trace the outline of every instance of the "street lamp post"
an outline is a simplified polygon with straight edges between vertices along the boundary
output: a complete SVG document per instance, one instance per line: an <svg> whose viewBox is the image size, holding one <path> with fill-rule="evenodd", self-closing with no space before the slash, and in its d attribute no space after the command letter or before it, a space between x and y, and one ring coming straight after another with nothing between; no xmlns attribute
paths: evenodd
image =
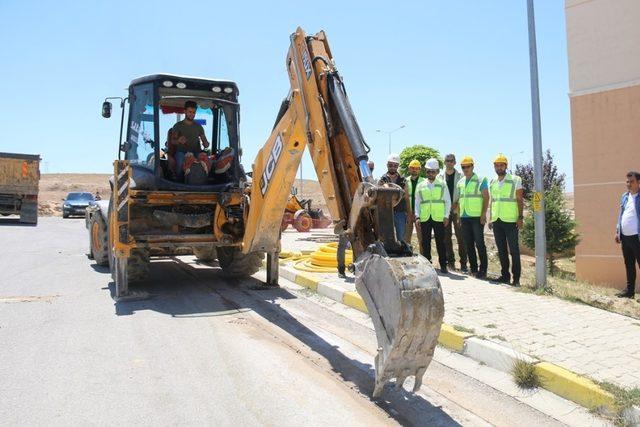
<svg viewBox="0 0 640 427"><path fill-rule="evenodd" d="M527 0L528 31L529 39L529 44L532 116L533 145L534 175L534 191L533 200L535 227L535 247L536 269L536 288L542 288L546 286L546 244L545 221L545 207L543 193L542 151L538 77L537 54L535 27L534 7L533 0Z"/></svg>
<svg viewBox="0 0 640 427"><path fill-rule="evenodd" d="M381 133L386 133L388 136L388 141L389 149L388 154L392 153L391 152L391 134L402 129L406 127L404 124L399 127L393 130L389 131L385 131L378 129L377 128L376 132Z"/></svg>

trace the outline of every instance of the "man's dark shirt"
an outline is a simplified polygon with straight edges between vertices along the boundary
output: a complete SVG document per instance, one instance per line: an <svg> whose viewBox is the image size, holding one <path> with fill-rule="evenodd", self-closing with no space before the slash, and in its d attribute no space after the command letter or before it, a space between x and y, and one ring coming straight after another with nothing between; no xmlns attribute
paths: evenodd
<svg viewBox="0 0 640 427"><path fill-rule="evenodd" d="M450 175L445 173L447 186L450 193L450 198L453 203L454 197L454 192L456 183L454 182L455 172L451 174Z"/></svg>
<svg viewBox="0 0 640 427"><path fill-rule="evenodd" d="M380 184L387 183L392 183L396 184L406 191L406 179L398 174L396 174L395 180L390 177L388 173L386 173L380 178L379 182ZM403 212L407 212L406 200L404 196L399 203L395 206L394 211L396 213Z"/></svg>
<svg viewBox="0 0 640 427"><path fill-rule="evenodd" d="M418 182L419 176L418 176L414 179L415 178L411 178L411 182L412 184L411 188L412 190L410 196L410 205L413 207L415 204L415 197L416 187L418 186Z"/></svg>

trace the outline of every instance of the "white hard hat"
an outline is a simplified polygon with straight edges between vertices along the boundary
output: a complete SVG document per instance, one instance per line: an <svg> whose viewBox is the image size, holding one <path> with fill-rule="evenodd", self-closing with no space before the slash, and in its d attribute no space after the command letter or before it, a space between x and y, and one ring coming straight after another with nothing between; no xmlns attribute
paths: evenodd
<svg viewBox="0 0 640 427"><path fill-rule="evenodd" d="M425 165L425 169L430 170L439 170L440 166L438 160L434 158L430 158L426 163Z"/></svg>
<svg viewBox="0 0 640 427"><path fill-rule="evenodd" d="M398 154L393 153L388 156L387 161L389 163L395 163L399 164L400 162L400 158Z"/></svg>

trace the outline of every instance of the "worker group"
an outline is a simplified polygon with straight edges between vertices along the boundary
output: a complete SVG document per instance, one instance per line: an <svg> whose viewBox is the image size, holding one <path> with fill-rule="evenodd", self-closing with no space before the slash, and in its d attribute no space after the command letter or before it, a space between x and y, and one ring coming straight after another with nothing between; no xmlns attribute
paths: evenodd
<svg viewBox="0 0 640 427"><path fill-rule="evenodd" d="M519 246L519 232L523 226L523 190L521 178L508 172L508 159L500 153L493 161L496 176L490 180L475 173L473 157L465 156L460 163L462 173L455 168L457 158L452 154L446 155L444 160L445 168L441 173L439 160L432 158L427 160L424 166L426 178L421 177L422 163L414 159L408 165L409 176L404 177L399 174L400 157L392 153L387 160L387 171L380 179L380 184L396 184L405 190L404 198L394 207L394 223L397 237L410 243L414 225L416 228L421 254L431 261L431 242L433 233L441 273L445 274L455 268L455 255L451 235L455 233L461 272L469 272L479 279L487 279L488 258L484 235L485 224L493 232L501 266L501 273L496 281L519 286L521 270Z"/></svg>

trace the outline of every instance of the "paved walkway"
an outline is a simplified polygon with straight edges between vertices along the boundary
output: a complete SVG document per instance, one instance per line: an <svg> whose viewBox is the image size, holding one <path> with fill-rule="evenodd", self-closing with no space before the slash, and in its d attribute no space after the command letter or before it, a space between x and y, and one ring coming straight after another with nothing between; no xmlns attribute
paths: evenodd
<svg viewBox="0 0 640 427"><path fill-rule="evenodd" d="M640 320L627 317L592 307L566 301L550 296L541 296L520 292L508 286L493 284L460 274L453 273L440 277L445 297L445 323L469 329L477 336L511 347L516 350L555 364L598 381L608 381L624 387L640 387ZM319 244L298 240L311 233L288 234L285 239L283 234L283 250L301 250ZM349 290L355 290L353 279L345 281L338 279L336 274L322 274L323 279L340 285Z"/></svg>

